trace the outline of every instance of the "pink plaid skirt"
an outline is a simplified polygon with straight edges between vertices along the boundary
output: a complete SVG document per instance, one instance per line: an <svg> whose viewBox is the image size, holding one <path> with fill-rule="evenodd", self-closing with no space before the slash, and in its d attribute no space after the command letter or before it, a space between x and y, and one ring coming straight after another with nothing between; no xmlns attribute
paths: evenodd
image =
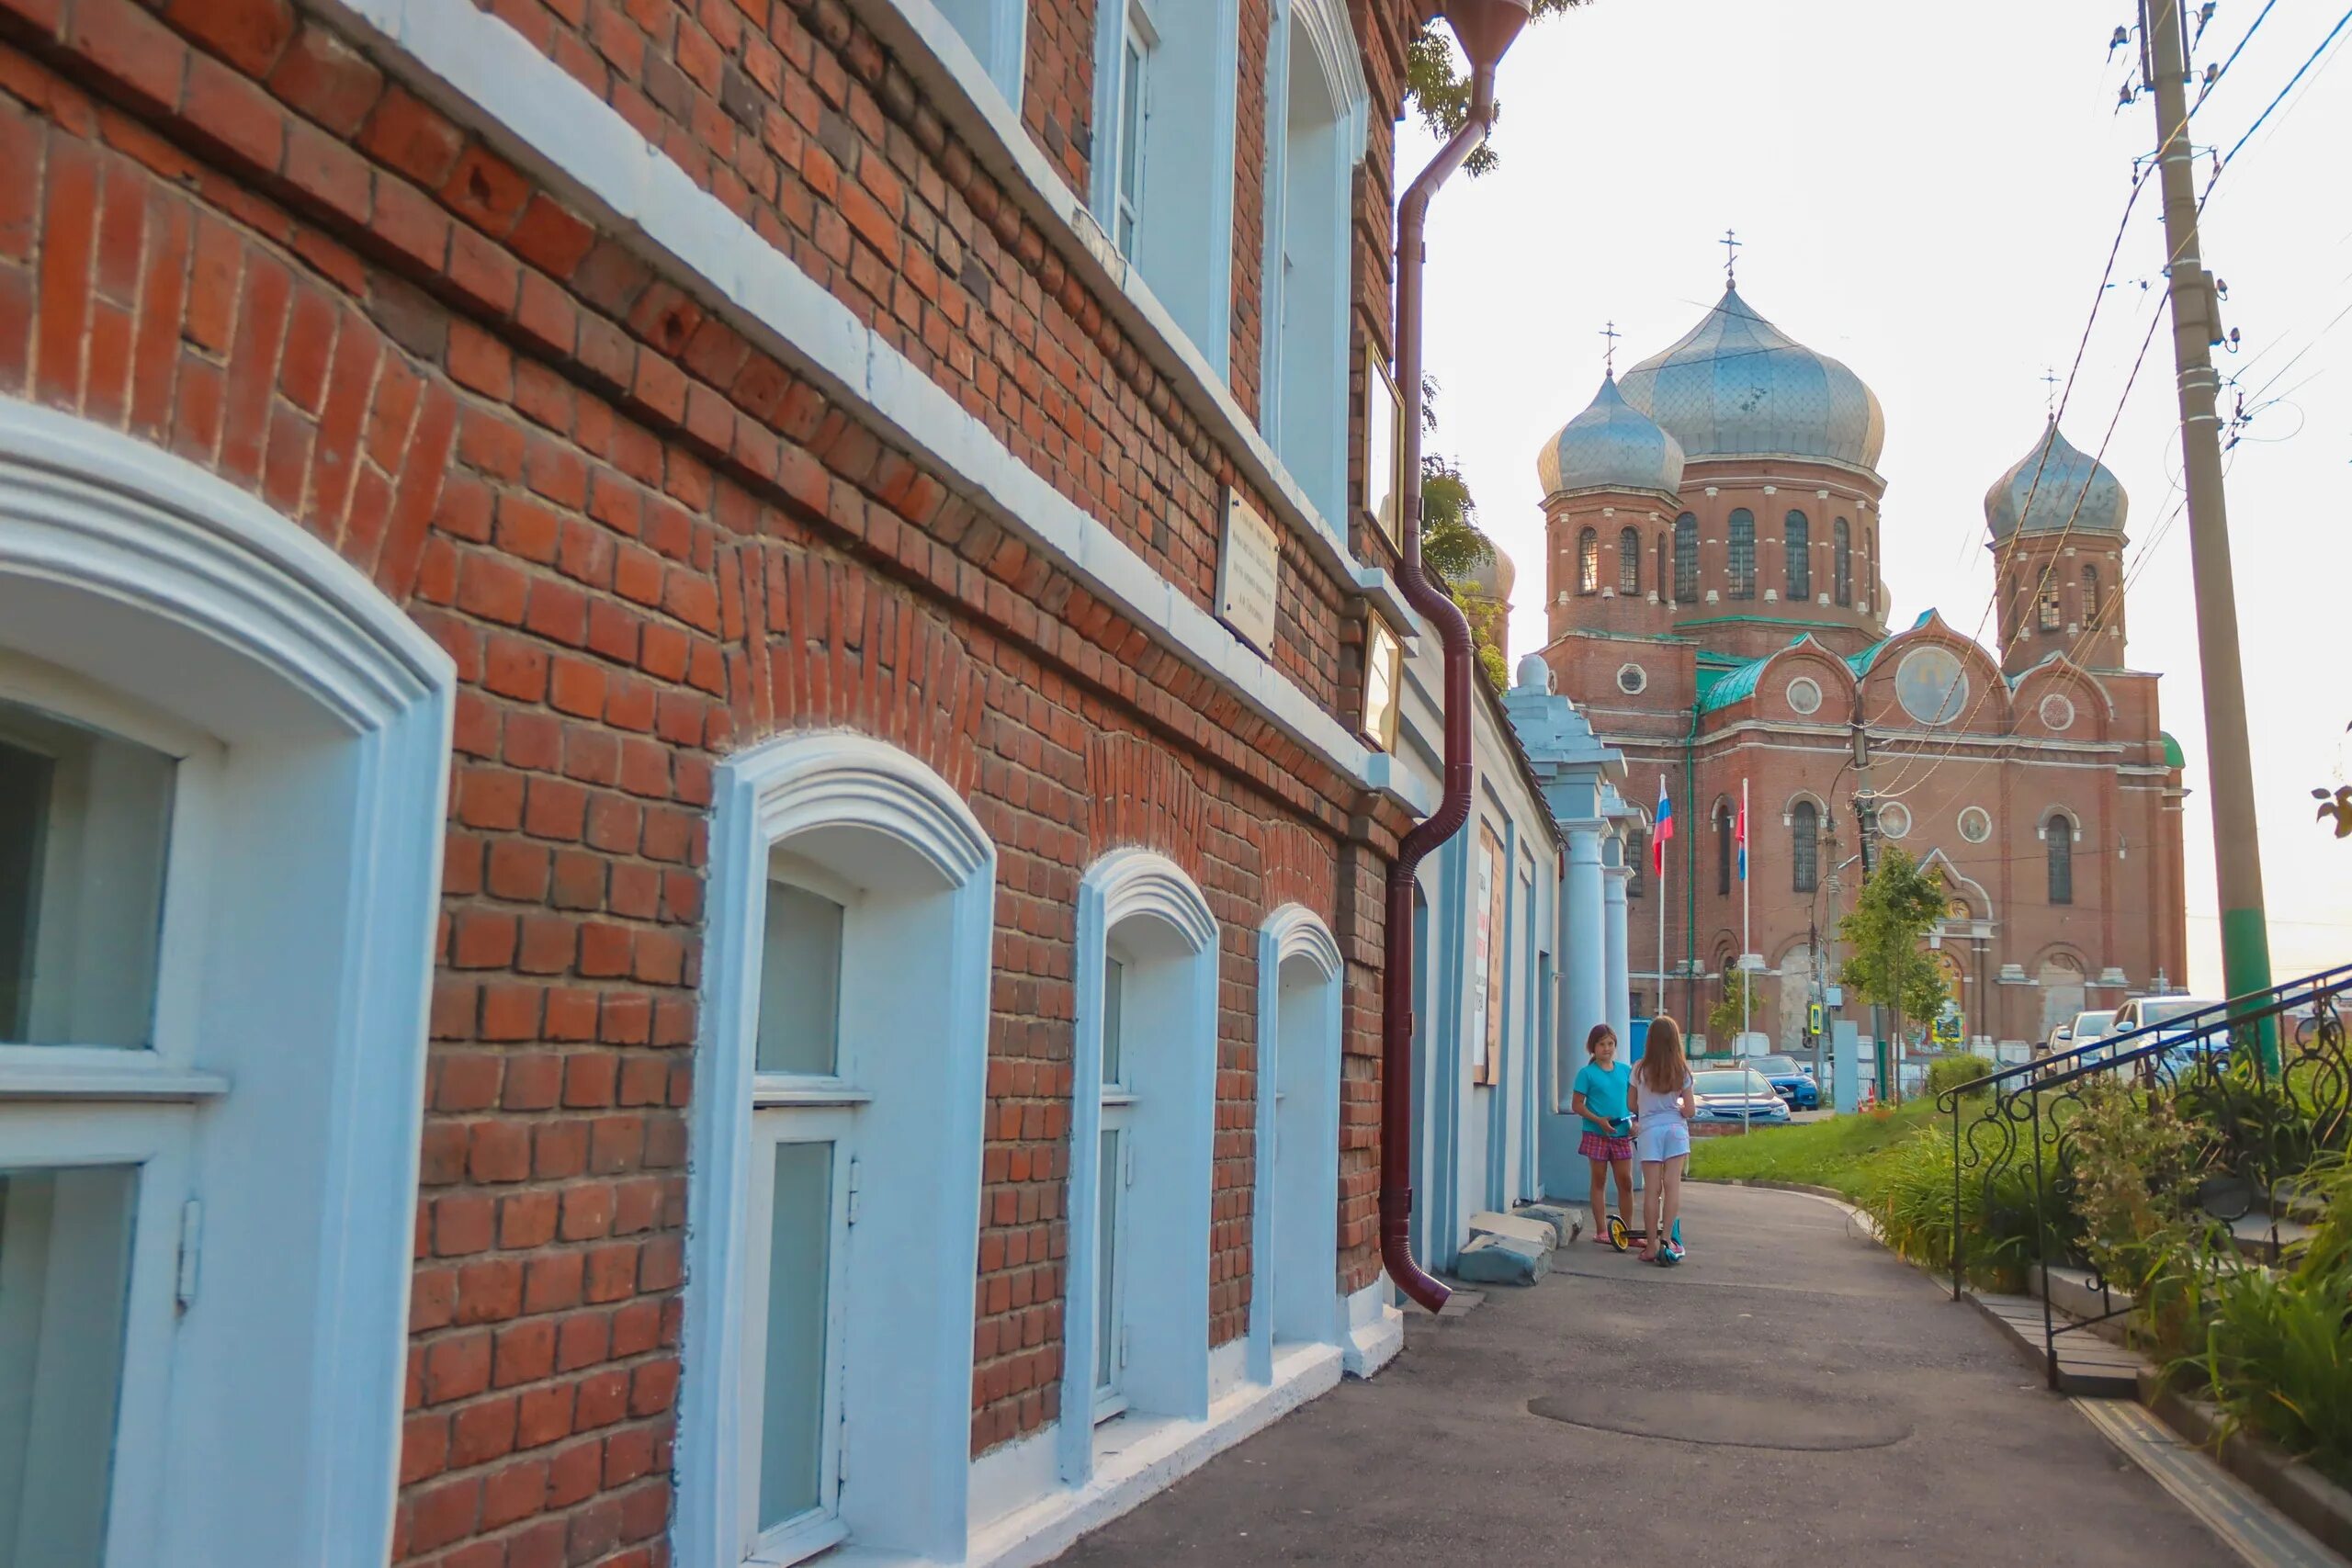
<svg viewBox="0 0 2352 1568"><path fill-rule="evenodd" d="M1589 1159L1608 1162L1632 1159L1634 1154L1634 1140L1630 1137L1613 1137L1588 1128L1582 1134L1577 1152Z"/></svg>

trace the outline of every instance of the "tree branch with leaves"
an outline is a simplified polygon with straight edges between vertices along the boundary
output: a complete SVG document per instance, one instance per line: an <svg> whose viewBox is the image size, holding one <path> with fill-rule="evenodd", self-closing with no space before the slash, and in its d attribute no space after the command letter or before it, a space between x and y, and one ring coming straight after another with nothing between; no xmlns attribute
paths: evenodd
<svg viewBox="0 0 2352 1568"><path fill-rule="evenodd" d="M1880 849L1880 863L1864 882L1853 910L1840 919L1838 933L1850 953L1841 968L1841 980L1866 1000L1893 1010L1894 1038L1900 1041L1905 1018L1929 1021L1939 1014L1949 996L1941 964L1921 944L1946 910L1946 893L1940 879L1899 848L1886 846Z"/></svg>
<svg viewBox="0 0 2352 1568"><path fill-rule="evenodd" d="M1462 127L1470 107L1471 85L1448 30L1434 19L1415 36L1408 46L1406 101L1418 113L1425 128L1442 142ZM1463 167L1474 178L1497 167L1500 158L1488 141L1473 151ZM1539 21L1584 4L1589 0L1533 0L1530 19Z"/></svg>

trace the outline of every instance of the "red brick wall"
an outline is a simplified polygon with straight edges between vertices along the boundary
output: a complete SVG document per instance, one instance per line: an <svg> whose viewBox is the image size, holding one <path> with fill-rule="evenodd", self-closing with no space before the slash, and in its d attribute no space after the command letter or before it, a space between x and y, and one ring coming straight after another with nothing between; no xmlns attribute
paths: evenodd
<svg viewBox="0 0 2352 1568"><path fill-rule="evenodd" d="M1117 841L1158 843L1203 882L1224 929L1212 1338L1247 1325L1257 922L1293 897L1332 922L1349 959L1341 1213L1344 1283L1372 1280L1379 885L1399 818L1354 791L752 344L670 287L570 207L279 0L176 0L163 22L121 0L6 0L0 51L0 388L144 436L257 493L356 564L452 653L461 680L430 1063L397 1556L466 1567L663 1561L677 1351L686 1125L712 764L719 754L781 729L845 723L907 746L965 792L1000 853L972 1440L978 1451L1057 1414L1075 885L1086 863ZM1197 597L1207 593L1206 510L1226 463L1023 224L971 205L983 184L858 34L821 47L795 4L737 33L719 12L505 12L578 76L604 71L611 100L982 413L1009 443ZM1340 596L1295 548L1280 662L1327 702L1340 690ZM709 118L750 102L733 71L767 94L757 145ZM1146 779L1181 811L1102 818Z"/></svg>

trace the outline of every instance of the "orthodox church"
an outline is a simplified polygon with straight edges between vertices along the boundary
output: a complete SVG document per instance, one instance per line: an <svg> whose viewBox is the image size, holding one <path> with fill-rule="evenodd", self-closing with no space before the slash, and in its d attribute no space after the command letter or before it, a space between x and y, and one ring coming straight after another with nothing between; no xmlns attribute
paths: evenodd
<svg viewBox="0 0 2352 1568"><path fill-rule="evenodd" d="M2160 728L2156 675L2129 668L2122 565L2127 499L2114 474L2070 445L2052 422L1985 494L1984 508L2000 593L1997 643L1989 649L1932 611L1890 627L1882 569L1883 411L1872 390L1845 364L1792 340L1731 288L1681 340L1601 384L1595 397L1537 453L1546 527L1547 642L1540 652L1555 685L1627 762L1623 794L1642 805L1669 795L1677 821L1662 879L1637 841L1627 919L1632 1008L1702 1020L1744 950L1761 959L1757 1028L1795 1047L1818 979L1835 978L1835 928L1862 881L1855 797L1872 801L1875 837L1934 865L1948 889L1948 913L1933 935L1964 1038L1980 1046L2024 1045L2075 1012L2180 983L2186 972L2179 747ZM1744 787L1747 802L1748 940L1745 944L1736 822Z"/></svg>

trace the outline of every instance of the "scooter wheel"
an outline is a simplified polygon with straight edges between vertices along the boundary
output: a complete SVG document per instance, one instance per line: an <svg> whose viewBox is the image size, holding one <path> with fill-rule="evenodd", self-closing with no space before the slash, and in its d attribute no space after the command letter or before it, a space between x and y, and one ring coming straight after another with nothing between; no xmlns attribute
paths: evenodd
<svg viewBox="0 0 2352 1568"><path fill-rule="evenodd" d="M1628 1250L1633 1235L1623 1217L1611 1215L1607 1222L1606 1237L1614 1249L1622 1253Z"/></svg>

